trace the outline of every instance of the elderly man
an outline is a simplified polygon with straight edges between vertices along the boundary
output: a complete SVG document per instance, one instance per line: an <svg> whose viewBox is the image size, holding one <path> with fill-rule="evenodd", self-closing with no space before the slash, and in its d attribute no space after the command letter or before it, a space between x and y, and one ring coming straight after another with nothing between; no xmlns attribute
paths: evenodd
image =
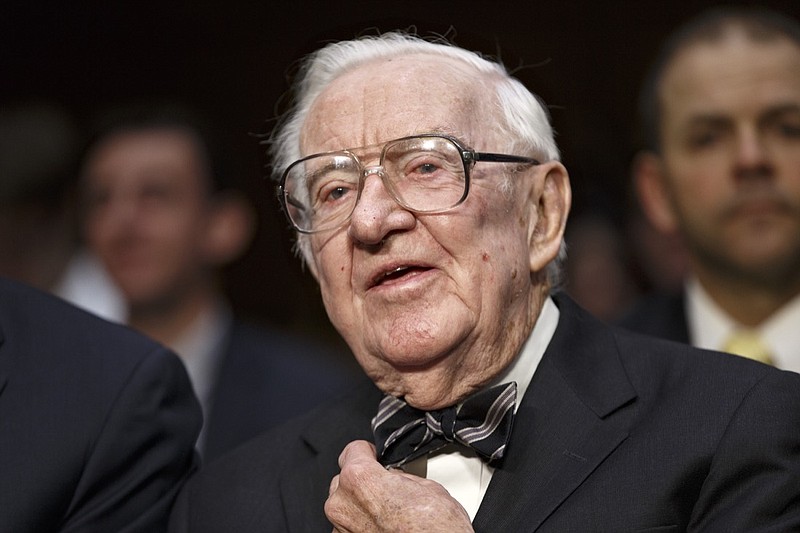
<svg viewBox="0 0 800 533"><path fill-rule="evenodd" d="M647 147L637 158L633 172L644 211L657 229L682 236L689 254L692 275L679 295L655 295L644 300L622 323L631 329L707 348L720 349L763 360L786 370L800 371L800 143L800 23L766 9L723 7L707 12L687 23L667 42L642 90L641 111Z"/></svg>
<svg viewBox="0 0 800 533"><path fill-rule="evenodd" d="M800 526L800 377L750 361L654 340L605 327L563 296L551 297L570 199L568 175L558 156L545 111L537 99L499 65L456 47L395 33L326 46L306 62L296 108L276 136L274 148L282 171L281 196L311 270L318 280L327 311L371 381L342 400L266 434L211 466L183 491L172 517L173 531L573 531L789 529Z"/></svg>

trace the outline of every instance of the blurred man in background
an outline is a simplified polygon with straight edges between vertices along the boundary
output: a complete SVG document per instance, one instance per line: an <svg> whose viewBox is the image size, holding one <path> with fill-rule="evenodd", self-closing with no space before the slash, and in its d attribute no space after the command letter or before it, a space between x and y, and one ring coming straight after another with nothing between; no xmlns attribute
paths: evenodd
<svg viewBox="0 0 800 533"><path fill-rule="evenodd" d="M254 226L254 212L241 194L226 186L208 126L195 113L173 106L138 106L116 112L93 141L82 165L82 190L85 203L85 234L88 243L122 291L127 302L127 324L174 349L184 361L207 420L198 443L206 461L288 417L304 411L341 387L346 379L332 355L311 344L297 341L279 333L254 328L235 319L218 281L219 268L235 259L248 246Z"/></svg>
<svg viewBox="0 0 800 533"><path fill-rule="evenodd" d="M82 131L69 112L57 103L46 101L21 101L4 107L0 112L0 274L53 293L83 308L108 319L121 320L123 310L121 297L96 259L81 246L78 235L75 188L78 158L83 141Z"/></svg>
<svg viewBox="0 0 800 533"><path fill-rule="evenodd" d="M665 45L642 90L641 111L647 148L634 162L634 178L643 209L653 224L663 232L679 233L688 250L692 273L681 295L647 298L622 323L630 328L707 348L720 349L767 362L785 369L800 371L800 240L800 24L784 16L757 8L727 8L706 12L679 29Z"/></svg>

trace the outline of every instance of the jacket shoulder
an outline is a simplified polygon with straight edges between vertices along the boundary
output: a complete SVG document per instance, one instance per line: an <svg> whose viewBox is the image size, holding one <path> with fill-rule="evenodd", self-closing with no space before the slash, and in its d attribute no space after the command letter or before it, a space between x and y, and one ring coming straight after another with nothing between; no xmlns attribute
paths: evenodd
<svg viewBox="0 0 800 533"><path fill-rule="evenodd" d="M641 298L616 324L629 330L685 343L689 342L688 326L685 309L685 299L683 293L663 293L649 295Z"/></svg>
<svg viewBox="0 0 800 533"><path fill-rule="evenodd" d="M274 531L287 530L289 521L301 530L308 530L308 523L324 524L323 506L330 480L338 471L338 455L348 442L358 439L371 439L370 422L380 398L380 392L365 378L364 382L332 403L320 406L262 434L206 465L194 476L183 490L173 513L170 531L204 532L250 530L256 525L261 530Z"/></svg>

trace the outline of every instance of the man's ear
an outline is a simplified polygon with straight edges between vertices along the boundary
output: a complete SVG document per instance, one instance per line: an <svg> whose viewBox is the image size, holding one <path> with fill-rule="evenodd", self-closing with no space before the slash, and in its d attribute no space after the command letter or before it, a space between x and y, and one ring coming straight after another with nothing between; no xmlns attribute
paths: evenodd
<svg viewBox="0 0 800 533"><path fill-rule="evenodd" d="M557 257L563 241L568 216L571 206L572 196L568 173L565 167L559 161L551 161L533 168L540 174L531 190L529 201L529 255L531 272L540 272L553 260Z"/></svg>
<svg viewBox="0 0 800 533"><path fill-rule="evenodd" d="M652 225L661 232L670 233L677 231L677 223L667 185L665 172L661 158L655 153L648 151L642 151L635 156L632 165L632 177L637 197L643 212Z"/></svg>
<svg viewBox="0 0 800 533"><path fill-rule="evenodd" d="M256 218L254 208L240 192L226 192L220 194L218 198L214 199L210 212L206 232L204 246L205 257L209 264L216 266L222 266L236 259L245 251L252 241L255 230Z"/></svg>

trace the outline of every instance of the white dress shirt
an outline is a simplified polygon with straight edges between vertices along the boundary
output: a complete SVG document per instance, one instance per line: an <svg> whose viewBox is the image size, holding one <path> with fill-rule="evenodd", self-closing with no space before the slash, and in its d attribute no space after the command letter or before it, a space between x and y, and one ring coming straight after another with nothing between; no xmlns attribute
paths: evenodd
<svg viewBox="0 0 800 533"><path fill-rule="evenodd" d="M75 253L70 260L61 278L53 290L55 294L77 306L108 320L116 322L124 322L126 318L125 302L123 296L97 258L86 251L82 250Z"/></svg>
<svg viewBox="0 0 800 533"><path fill-rule="evenodd" d="M223 303L219 303L207 312L201 314L198 318L171 347L181 358L185 366L195 393L201 406L204 418L210 414L213 389L223 354L223 342L232 322L232 316L230 311ZM205 423L198 437L198 449L201 453L204 449L205 435Z"/></svg>
<svg viewBox="0 0 800 533"><path fill-rule="evenodd" d="M690 341L695 346L708 349L721 350L727 340L734 330L743 328L715 303L697 280L693 278L686 283L686 310ZM744 328L756 331L768 348L775 366L782 369L800 372L800 295L798 295L756 328Z"/></svg>
<svg viewBox="0 0 800 533"><path fill-rule="evenodd" d="M413 461L405 470L421 474L443 485L448 491L466 510L471 520L474 518L491 480L494 469L485 463L472 452L455 445L450 445L427 457L423 457ZM518 407L559 321L559 310L550 298L547 298L531 334L523 346L519 355L503 374L486 387L513 381L517 383L516 407Z"/></svg>

